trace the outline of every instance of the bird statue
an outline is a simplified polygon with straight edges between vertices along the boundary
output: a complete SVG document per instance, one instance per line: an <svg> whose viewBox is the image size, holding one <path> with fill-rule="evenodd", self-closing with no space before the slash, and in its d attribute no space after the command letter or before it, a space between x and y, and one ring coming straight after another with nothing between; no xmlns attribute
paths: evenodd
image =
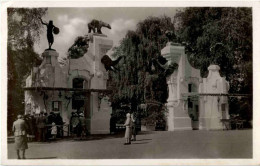
<svg viewBox="0 0 260 166"><path fill-rule="evenodd" d="M163 57L162 56L158 56L158 58L157 59L153 59L152 62L154 64L158 67L156 68L159 68L161 72L160 74L164 75L166 77L170 76L174 71L175 70L178 68L178 64L176 63L168 65L167 60Z"/></svg>
<svg viewBox="0 0 260 166"><path fill-rule="evenodd" d="M107 55L104 55L101 59L101 63L103 63L106 70L107 71L118 71L118 69L114 66L117 64L118 64L122 57L120 57L114 61Z"/></svg>

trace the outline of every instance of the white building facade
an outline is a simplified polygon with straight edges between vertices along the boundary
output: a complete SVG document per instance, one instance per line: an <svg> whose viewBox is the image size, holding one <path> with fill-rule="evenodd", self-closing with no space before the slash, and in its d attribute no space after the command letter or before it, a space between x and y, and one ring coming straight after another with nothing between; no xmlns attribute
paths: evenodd
<svg viewBox="0 0 260 166"><path fill-rule="evenodd" d="M25 113L38 114L42 111L48 113L52 112L59 113L62 117L66 127L70 122L71 113L79 110L85 114L88 131L92 134L104 134L109 133L109 124L110 114L113 112L108 99L105 94L106 90L106 83L108 78L108 74L105 69L101 61L102 56L106 54L107 51L111 49L113 45L113 41L109 39L104 35L90 34L90 39L88 51L83 57L76 59L70 59L68 64L62 67L60 65L57 59L59 55L55 50L45 50L42 55L43 57L43 61L41 65L33 69L30 76L27 77L25 91Z"/></svg>

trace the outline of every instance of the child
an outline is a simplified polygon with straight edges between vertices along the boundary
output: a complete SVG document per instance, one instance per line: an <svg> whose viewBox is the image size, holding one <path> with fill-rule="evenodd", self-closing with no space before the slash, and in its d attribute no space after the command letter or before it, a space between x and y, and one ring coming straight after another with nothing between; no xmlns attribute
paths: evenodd
<svg viewBox="0 0 260 166"><path fill-rule="evenodd" d="M57 127L55 123L53 121L51 130L51 134L53 138L54 141L56 139L57 131Z"/></svg>

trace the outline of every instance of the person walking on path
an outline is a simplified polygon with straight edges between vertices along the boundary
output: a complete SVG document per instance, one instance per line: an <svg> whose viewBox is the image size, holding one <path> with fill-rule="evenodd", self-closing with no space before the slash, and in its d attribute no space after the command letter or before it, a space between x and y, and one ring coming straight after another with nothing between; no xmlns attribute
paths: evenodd
<svg viewBox="0 0 260 166"><path fill-rule="evenodd" d="M125 141L124 145L128 145L131 144L131 134L132 130L131 132L132 125L132 121L130 115L130 113L128 113L126 114L126 118L127 118L125 123L124 126L126 127L125 134L125 139L126 143Z"/></svg>
<svg viewBox="0 0 260 166"><path fill-rule="evenodd" d="M18 115L17 118L18 118L13 124L13 130L15 138L15 148L17 152L17 158L20 159L21 159L20 154L20 149L22 152L22 158L25 159L25 150L28 149L27 139L27 135L28 127L26 123L22 118L22 115Z"/></svg>

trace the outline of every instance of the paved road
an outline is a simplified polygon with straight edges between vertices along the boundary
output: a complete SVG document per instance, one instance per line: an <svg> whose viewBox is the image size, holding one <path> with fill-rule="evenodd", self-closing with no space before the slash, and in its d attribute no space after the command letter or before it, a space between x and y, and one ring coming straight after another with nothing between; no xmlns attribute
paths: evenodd
<svg viewBox="0 0 260 166"><path fill-rule="evenodd" d="M204 131L195 130L193 131L180 131L170 132L166 131L142 132L137 137L137 141L132 143L131 145L123 145L124 141L123 134L111 136L107 135L100 136L100 135L91 136L86 140L81 141L77 140L67 139L49 143L29 143L29 148L26 152L27 159L130 159L178 159L185 158L190 159L205 158L203 159L232 158L252 158L252 130L241 130L219 131ZM13 143L8 143L8 158L12 159L16 158L15 154L14 145Z"/></svg>

